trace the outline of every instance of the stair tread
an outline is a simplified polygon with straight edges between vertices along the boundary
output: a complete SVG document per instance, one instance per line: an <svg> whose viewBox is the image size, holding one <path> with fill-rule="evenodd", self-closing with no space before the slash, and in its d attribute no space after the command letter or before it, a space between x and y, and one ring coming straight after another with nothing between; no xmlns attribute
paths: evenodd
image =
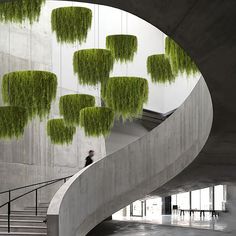
<svg viewBox="0 0 236 236"><path fill-rule="evenodd" d="M15 220L11 220L11 222L21 222L36 223L42 223L42 221L40 220L25 220L21 219L23 220L19 219L20 220L13 219ZM0 223L3 222L8 222L8 220L6 219L0 219Z"/></svg>
<svg viewBox="0 0 236 236"><path fill-rule="evenodd" d="M45 229L48 227L44 226L22 226L18 225L20 226L15 225L10 227L13 228L20 228L18 227L23 228L36 228ZM0 228L4 228L2 227L6 228L9 226L6 225L0 225Z"/></svg>
<svg viewBox="0 0 236 236"><path fill-rule="evenodd" d="M35 233L31 232L33 233L29 232L14 232L8 233L4 232L0 232L0 235L13 235L13 236L17 235L15 236L20 235L28 235L43 236L48 234L46 233Z"/></svg>

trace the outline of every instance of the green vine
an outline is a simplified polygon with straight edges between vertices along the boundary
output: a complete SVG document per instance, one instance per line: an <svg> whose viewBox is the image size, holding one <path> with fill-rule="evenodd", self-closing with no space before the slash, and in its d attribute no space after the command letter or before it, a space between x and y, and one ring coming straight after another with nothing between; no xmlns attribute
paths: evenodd
<svg viewBox="0 0 236 236"><path fill-rule="evenodd" d="M8 139L9 138L14 138L14 137L18 138L22 136L24 132L24 129L28 122L28 118L27 111L25 108L19 107L10 106L6 106L4 107L0 107L0 138Z"/></svg>
<svg viewBox="0 0 236 236"><path fill-rule="evenodd" d="M138 41L136 36L132 35L111 35L106 37L106 45L107 49L111 50L111 51L113 55L116 60L122 62L133 61L134 56L137 51L138 45Z"/></svg>
<svg viewBox="0 0 236 236"><path fill-rule="evenodd" d="M66 126L66 125L63 119L51 119L53 120L49 120L47 124L47 133L50 138L52 143L55 144L66 144L68 145L72 143L74 134L76 133L76 128L72 126Z"/></svg>
<svg viewBox="0 0 236 236"><path fill-rule="evenodd" d="M25 107L28 112L29 118L34 118L32 117L38 116L42 118L48 115L50 111L52 101L56 98L57 83L57 79L56 75L50 72L42 71L19 71L17 72L12 72L4 75L2 83L2 94L4 103L9 105L16 106Z"/></svg>
<svg viewBox="0 0 236 236"><path fill-rule="evenodd" d="M165 53L170 59L171 64L174 75L176 75L185 73L188 75L186 76L193 75L194 75L199 72L199 71L196 65L186 52L185 52L183 48L178 45L174 40L169 37L166 37L165 42Z"/></svg>
<svg viewBox="0 0 236 236"><path fill-rule="evenodd" d="M123 120L130 119L137 117L142 114L143 106L148 100L148 81L145 79L137 77L113 77L108 80L106 87L106 92L104 100L107 106L114 110L114 111L118 117L122 117Z"/></svg>
<svg viewBox="0 0 236 236"><path fill-rule="evenodd" d="M95 105L95 97L90 95L84 94L73 94L71 95L66 95L61 97L60 100L59 106L60 110L60 114L64 117L65 123L68 125L75 125L73 126L79 125L79 117L81 109L88 107L94 107Z"/></svg>
<svg viewBox="0 0 236 236"><path fill-rule="evenodd" d="M80 44L86 41L88 31L91 27L92 21L92 12L90 9L82 7L63 7L55 9L52 12L51 19L51 23L52 31L56 33L57 38L58 42L65 43L74 43L78 41Z"/></svg>
<svg viewBox="0 0 236 236"><path fill-rule="evenodd" d="M81 110L80 115L80 126L83 127L85 132L86 136L91 136L98 137L102 135L104 136L108 136L113 125L114 121L114 113L110 108L104 107L89 107Z"/></svg>
<svg viewBox="0 0 236 236"><path fill-rule="evenodd" d="M74 53L73 64L74 69L74 73L78 75L78 79L81 84L86 85L96 85L100 82L102 82L108 79L109 75L113 68L114 62L114 58L109 50L103 49L88 49L84 50L80 50Z"/></svg>
<svg viewBox="0 0 236 236"><path fill-rule="evenodd" d="M163 54L159 54L157 55L152 55L148 57L147 62L147 68L148 74L152 75L151 76L152 82L165 83L169 82L170 83L176 80L172 72L172 71L170 63L169 58L167 57Z"/></svg>
<svg viewBox="0 0 236 236"><path fill-rule="evenodd" d="M44 4L45 0L11 0L13 1L5 2L0 4L0 22L5 22L22 23L26 21L29 21L31 25L34 21L38 21L41 11L41 6Z"/></svg>

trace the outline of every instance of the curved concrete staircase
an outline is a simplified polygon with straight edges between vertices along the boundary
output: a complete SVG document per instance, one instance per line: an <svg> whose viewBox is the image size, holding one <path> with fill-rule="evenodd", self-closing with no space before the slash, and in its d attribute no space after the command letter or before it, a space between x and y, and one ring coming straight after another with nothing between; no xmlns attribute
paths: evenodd
<svg viewBox="0 0 236 236"><path fill-rule="evenodd" d="M203 78L201 78L190 95L182 105L168 118L156 128L155 128L146 135L122 149L109 155L77 173L58 190L51 202L47 213L48 225L48 236L84 236L94 227L115 212L134 201L141 198L159 188L172 179L180 173L193 162L203 147L209 135L212 123L213 117L212 101L207 87Z"/></svg>

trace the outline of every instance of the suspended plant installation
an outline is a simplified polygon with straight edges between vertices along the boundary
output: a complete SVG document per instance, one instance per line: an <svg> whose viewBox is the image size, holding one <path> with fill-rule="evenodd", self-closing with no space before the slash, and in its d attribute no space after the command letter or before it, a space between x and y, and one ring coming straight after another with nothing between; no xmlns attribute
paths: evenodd
<svg viewBox="0 0 236 236"><path fill-rule="evenodd" d="M92 12L90 9L82 7L60 7L62 8L57 8L52 11L51 18L51 23L52 31L56 33L57 38L58 42L63 43L72 43L79 42L80 44L86 41L87 35L92 23Z"/></svg>
<svg viewBox="0 0 236 236"><path fill-rule="evenodd" d="M113 55L116 60L122 62L133 61L134 56L137 51L138 45L138 41L136 36L132 35L126 35L123 34L119 35L111 35L106 37L106 45L107 49L111 50L111 51Z"/></svg>
<svg viewBox="0 0 236 236"><path fill-rule="evenodd" d="M179 46L174 40L169 37L166 37L165 42L165 52L166 54L170 59L171 64L174 75L176 75L179 73L183 74L185 72L189 77L189 75L193 75L199 72L199 71L196 65L193 61L187 54L182 47Z"/></svg>
<svg viewBox="0 0 236 236"><path fill-rule="evenodd" d="M79 121L80 113L81 109L88 107L94 107L95 105L95 97L90 95L84 94L74 94L70 95L61 96L59 105L60 113L64 118L66 124L68 125L72 125L76 126L79 125Z"/></svg>
<svg viewBox="0 0 236 236"><path fill-rule="evenodd" d="M48 115L50 111L52 101L56 98L57 84L57 79L56 75L50 72L42 71L19 71L15 72L12 72L4 75L2 83L2 91L3 99L4 103L9 105L16 106L25 107L27 110L29 118L33 117L38 116L42 118Z"/></svg>
<svg viewBox="0 0 236 236"><path fill-rule="evenodd" d="M3 2L5 3L0 3L0 22L5 22L22 23L26 21L29 21L31 25L34 21L38 21L41 12L41 8L45 0L11 0L13 1Z"/></svg>
<svg viewBox="0 0 236 236"><path fill-rule="evenodd" d="M80 115L80 126L84 128L84 129L86 136L95 136L93 137L105 136L109 135L109 134L114 122L114 113L111 108L103 107L89 107L81 110Z"/></svg>
<svg viewBox="0 0 236 236"><path fill-rule="evenodd" d="M170 83L174 81L175 79L174 75L173 75L170 63L169 58L167 57L163 54L159 54L155 55L152 55L148 57L147 62L147 68L148 74L150 74L153 82L161 83L165 83L169 82Z"/></svg>
<svg viewBox="0 0 236 236"><path fill-rule="evenodd" d="M24 129L28 122L28 118L27 111L25 108L12 106L3 106L5 107L0 107L0 138L8 139L16 137L17 138L21 137L24 133Z"/></svg>
<svg viewBox="0 0 236 236"><path fill-rule="evenodd" d="M137 77L113 77L108 80L106 87L105 101L107 106L114 110L117 117L122 117L123 120L130 119L137 117L142 114L143 106L148 100L148 81L145 79Z"/></svg>
<svg viewBox="0 0 236 236"><path fill-rule="evenodd" d="M103 49L87 49L85 50L80 50L74 53L73 61L74 73L78 75L78 79L81 84L86 85L96 85L101 82L106 81L109 77L111 71L112 71L114 63L114 58L109 50Z"/></svg>
<svg viewBox="0 0 236 236"><path fill-rule="evenodd" d="M67 144L67 145L72 143L74 134L76 133L76 128L72 126L66 126L66 125L63 119L51 119L53 120L49 120L47 124L47 133L50 138L51 142L54 144Z"/></svg>

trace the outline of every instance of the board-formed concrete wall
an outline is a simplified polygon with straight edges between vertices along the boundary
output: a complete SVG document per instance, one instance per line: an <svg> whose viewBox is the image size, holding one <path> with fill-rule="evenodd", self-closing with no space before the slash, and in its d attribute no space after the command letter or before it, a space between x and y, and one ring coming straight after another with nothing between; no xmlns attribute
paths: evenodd
<svg viewBox="0 0 236 236"><path fill-rule="evenodd" d="M105 154L105 143L104 138L86 138L83 130L78 128L72 145L66 146L52 145L46 133L46 120L41 122L39 119L35 119L26 127L24 135L21 139L15 140L0 141L0 191L25 185L67 176L75 173L84 166L84 160L90 149L96 150L95 160L102 158ZM22 25L12 24L0 24L0 30L1 34L0 41L0 77L9 72L17 70L43 70L52 71L52 39L51 30L39 24L31 26L26 23ZM58 104L59 96L73 92L62 88L58 88L57 97L53 104L49 118L54 118L59 117ZM57 189L62 183L57 184L59 185L41 191L41 196L40 201L45 202L49 202ZM33 195L29 195L28 198L24 198L23 203L30 204L34 199ZM0 203L6 200L7 196L0 197ZM2 98L0 95L0 105L3 105ZM17 195L21 192L16 192ZM17 207L21 204L16 204Z"/></svg>
<svg viewBox="0 0 236 236"><path fill-rule="evenodd" d="M49 207L47 215L48 219L48 236L84 236L94 227L99 223L115 212L133 202L145 196L164 184L185 169L196 157L204 146L210 132L213 118L213 111L211 98L204 79L202 77L184 104L180 107L167 119L160 125L141 138L122 149L109 155L73 176L69 181L60 188L52 200Z"/></svg>

